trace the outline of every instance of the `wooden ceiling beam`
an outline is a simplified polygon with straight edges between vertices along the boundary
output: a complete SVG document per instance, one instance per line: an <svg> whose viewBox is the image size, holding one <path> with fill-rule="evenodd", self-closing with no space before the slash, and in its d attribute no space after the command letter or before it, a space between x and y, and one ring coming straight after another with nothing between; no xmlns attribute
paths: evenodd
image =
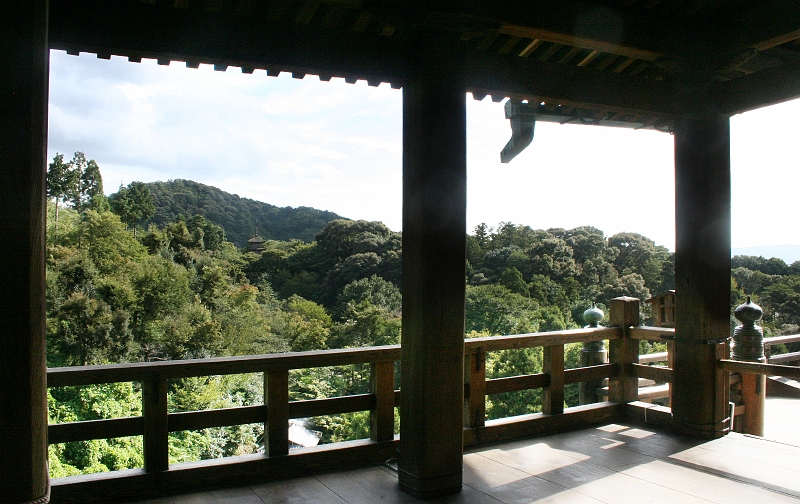
<svg viewBox="0 0 800 504"><path fill-rule="evenodd" d="M726 115L732 115L798 98L800 98L800 62L792 62L785 65L764 70L729 81L723 82L716 85L710 90L717 110Z"/></svg>
<svg viewBox="0 0 800 504"><path fill-rule="evenodd" d="M476 94L496 94L499 90L509 96L529 97L537 100L585 108L612 110L639 115L655 115L669 119L681 116L683 107L677 98L679 94L669 82L648 79L607 72L598 72L585 68L541 61L536 58L525 58L493 55L482 52L473 51L469 53L461 52L461 63L469 90Z"/></svg>
<svg viewBox="0 0 800 504"><path fill-rule="evenodd" d="M350 31L328 31L291 23L263 23L221 22L219 17L200 11L161 8L157 5L89 0L51 0L49 47L56 49L149 58L168 59L256 69L277 69L288 72L345 77L398 84L415 75L414 63L420 55L435 49L448 70L462 74L467 89L493 95L541 97L545 101L669 118L679 116L682 108L675 97L679 95L667 82L541 61L537 58L522 58L513 54L501 55L487 51L476 51L467 43L433 32L417 33L413 38L377 37Z"/></svg>
<svg viewBox="0 0 800 504"><path fill-rule="evenodd" d="M548 41L650 61L660 57L681 58L692 57L702 45L702 34L697 31L696 27L677 23L673 20L613 8L589 1L579 0L530 0L522 3L517 0L496 0L489 2L478 0L461 0L450 9L453 14L486 22L496 22L501 33Z"/></svg>
<svg viewBox="0 0 800 504"><path fill-rule="evenodd" d="M653 61L663 56L662 54L655 52L617 44L570 34L559 33L539 28L503 24L497 32L504 34L532 39L537 39L594 51L614 54L642 60Z"/></svg>

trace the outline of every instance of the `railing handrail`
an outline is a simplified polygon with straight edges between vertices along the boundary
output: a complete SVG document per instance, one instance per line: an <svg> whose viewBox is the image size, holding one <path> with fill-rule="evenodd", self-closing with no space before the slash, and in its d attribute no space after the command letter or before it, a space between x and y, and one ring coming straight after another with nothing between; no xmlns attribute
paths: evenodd
<svg viewBox="0 0 800 504"><path fill-rule="evenodd" d="M282 353L180 360L50 368L47 371L47 387L76 386L105 383L142 381L156 375L168 379L216 375L239 374L277 370L300 369L400 360L401 352L400 345L383 346ZM465 339L465 353L474 353L478 351L493 351L615 339L620 338L620 329L616 327L598 327L567 330L474 338Z"/></svg>
<svg viewBox="0 0 800 504"><path fill-rule="evenodd" d="M486 352L513 349L550 346L554 345L618 339L622 336L619 327L602 327L588 328L530 333L515 335L492 336L475 338L469 338L465 340L465 353L475 353L480 350Z"/></svg>
<svg viewBox="0 0 800 504"><path fill-rule="evenodd" d="M718 360L718 368L726 371L733 372L785 377L800 380L800 367L783 365L725 359Z"/></svg>
<svg viewBox="0 0 800 504"><path fill-rule="evenodd" d="M764 338L763 342L765 349L770 349L773 345L791 343L796 342L800 342L800 334L794 334L792 335L786 335Z"/></svg>
<svg viewBox="0 0 800 504"><path fill-rule="evenodd" d="M144 362L51 368L47 370L47 387L75 386L108 383L141 381L156 376L167 379L275 371L392 361L399 360L401 352L399 344L386 346L367 347L284 353L151 362Z"/></svg>

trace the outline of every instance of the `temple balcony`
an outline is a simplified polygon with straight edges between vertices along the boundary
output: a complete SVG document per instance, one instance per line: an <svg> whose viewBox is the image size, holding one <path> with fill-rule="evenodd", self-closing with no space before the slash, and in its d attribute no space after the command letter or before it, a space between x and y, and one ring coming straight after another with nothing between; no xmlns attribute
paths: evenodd
<svg viewBox="0 0 800 504"><path fill-rule="evenodd" d="M162 502L215 502L230 498L236 502L372 502L378 494L392 503L415 499L398 488L396 460L401 440L394 433L395 414L402 392L395 387L395 365L402 360L401 346L389 346L252 356L48 369L48 387L81 386L104 383L131 382L141 384L143 416L49 425L50 444L128 436L143 436L144 468L52 479L52 497L55 502L86 502L146 498ZM613 299L611 317L618 326L468 339L464 341L463 420L463 484L460 494L442 498L444 502L561 502L621 502L647 494L657 501L675 502L676 496L734 503L738 497L780 499L789 496L800 498L800 479L793 461L800 452L800 447L737 434L709 441L675 434L680 429L669 407L652 403L654 398L668 404L674 369L662 364L671 362L669 354L638 355L638 340L675 342L675 329L638 326L638 299ZM264 382L264 404L223 409L168 413L168 381L181 378L259 372ZM264 453L177 464L169 464L168 437L170 432L255 423L264 423ZM372 393L301 401L289 401L289 370L346 365L369 365ZM370 439L290 449L289 420L358 411L370 411ZM487 352L542 347L544 373L486 379ZM486 396L529 389L542 389L542 412L486 421ZM564 357L565 344L584 343L584 353L594 351L608 341L610 360L603 358L596 364L565 370ZM710 438L746 428L745 404L737 408L739 420L726 418ZM564 409L565 386L580 383L583 405ZM759 371L798 377L800 368L760 363ZM722 373L752 370L753 364L722 359L717 366Z"/></svg>

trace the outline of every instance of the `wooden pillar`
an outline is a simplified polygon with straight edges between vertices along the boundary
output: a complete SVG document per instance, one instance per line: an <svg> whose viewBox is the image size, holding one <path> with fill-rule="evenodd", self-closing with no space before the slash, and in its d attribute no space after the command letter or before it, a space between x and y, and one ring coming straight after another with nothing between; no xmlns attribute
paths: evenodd
<svg viewBox="0 0 800 504"><path fill-rule="evenodd" d="M45 286L44 265L45 181L49 57L47 38L47 0L30 0L22 2L0 2L0 69L0 155L3 161L0 171L0 299L0 349L0 489L0 502L23 502L40 498L47 494L47 426L45 336Z"/></svg>
<svg viewBox="0 0 800 504"><path fill-rule="evenodd" d="M728 388L726 375L716 369L716 361L726 355L730 333L730 240L731 218L730 169L730 131L728 117L708 117L684 119L675 128L676 242L675 274L676 296L676 340L674 356L674 378L672 394L672 409L676 430L700 438L721 437L728 414Z"/></svg>
<svg viewBox="0 0 800 504"><path fill-rule="evenodd" d="M399 480L401 488L421 499L460 491L462 482L462 430L465 292L466 222L466 94L464 86L450 73L437 70L435 64L419 72L419 77L403 84L403 295L401 399L401 445L399 459Z"/></svg>

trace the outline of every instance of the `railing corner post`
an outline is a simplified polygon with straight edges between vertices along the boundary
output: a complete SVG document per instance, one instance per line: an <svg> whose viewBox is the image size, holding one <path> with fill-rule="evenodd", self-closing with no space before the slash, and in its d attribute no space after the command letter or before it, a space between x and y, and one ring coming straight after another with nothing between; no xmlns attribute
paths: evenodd
<svg viewBox="0 0 800 504"><path fill-rule="evenodd" d="M621 331L621 339L609 341L609 356L610 362L616 364L619 368L619 373L617 377L610 379L609 386L609 400L618 403L629 403L638 399L638 380L630 364L638 363L638 342L630 337L629 328L638 326L640 322L639 311L640 302L637 298L625 297L611 299L609 313L610 325L619 327Z"/></svg>

